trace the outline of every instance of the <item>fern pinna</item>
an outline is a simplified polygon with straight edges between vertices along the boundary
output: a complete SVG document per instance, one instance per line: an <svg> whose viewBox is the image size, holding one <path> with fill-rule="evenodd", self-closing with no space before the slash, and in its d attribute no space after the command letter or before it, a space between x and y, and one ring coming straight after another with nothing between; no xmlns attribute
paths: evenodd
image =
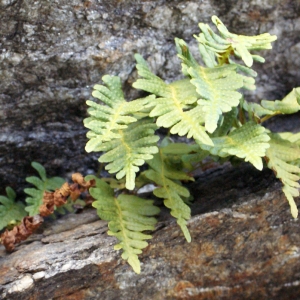
<svg viewBox="0 0 300 300"><path fill-rule="evenodd" d="M112 180L95 178L98 185L90 189L90 193L96 200L93 205L97 208L100 218L108 221L109 233L119 240L114 249L123 249L123 256L137 273L141 270L137 256L146 245L145 239L151 238L149 231L153 230L155 225L155 216L159 211L153 204L153 200L138 198L139 189L150 184L154 186L153 193L156 200L161 199L181 228L187 241L192 241L187 225L192 212L188 206L190 194L183 182L195 179L189 175L208 157L221 163L234 157L250 163L260 171L265 166L273 170L283 184L283 191L289 202L293 217L297 217L298 213L294 198L299 196L300 152L300 134L284 133L272 133L262 125L265 121L278 114L289 114L299 111L300 104L300 88L296 88L282 100L271 101L263 100L261 104L247 102L243 95L243 89L254 90L256 73L252 68L254 61L264 63L264 58L252 52L272 48L271 44L277 37L268 33L249 37L230 33L218 17L213 15L212 19L219 33L214 32L209 25L199 23L201 33L195 37L199 45L199 52L204 64L199 64L193 56L184 40L176 38L175 42L184 79L168 83L152 73L146 61L138 53L135 56L139 78L133 83L133 87L148 93L147 97L129 101L125 100L119 77L104 75L102 85L95 85L93 95L96 101L87 100L89 117L84 120L85 127L89 129L87 136L89 140L86 146L88 152L99 152L99 162L106 164L105 169L117 178ZM169 129L168 138L161 140L154 132L161 127ZM175 142L177 136L183 136L190 139L187 144ZM143 234L144 229L149 233Z"/></svg>

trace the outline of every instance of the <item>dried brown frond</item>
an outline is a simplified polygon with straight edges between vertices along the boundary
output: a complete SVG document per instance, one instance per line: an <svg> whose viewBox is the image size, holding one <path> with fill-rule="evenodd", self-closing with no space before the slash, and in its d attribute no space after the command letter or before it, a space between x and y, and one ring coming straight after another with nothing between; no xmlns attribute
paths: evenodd
<svg viewBox="0 0 300 300"><path fill-rule="evenodd" d="M95 185L95 180L85 181L83 176L79 173L75 173L72 175L73 185L66 182L58 189L53 192L49 192L45 191L43 197L43 203L39 209L40 214L30 217L28 216L22 219L21 223L10 231L6 230L1 236L1 242L5 247L8 252L10 252L14 250L16 244L28 238L33 232L37 228L41 225L43 221L43 217L46 217L54 212L55 207L59 207L65 205L69 196L74 201L79 197L81 193L85 192L91 187Z"/></svg>
<svg viewBox="0 0 300 300"><path fill-rule="evenodd" d="M24 217L19 225L14 227L11 231L6 230L1 236L1 241L2 243L5 247L8 252L12 252L15 248L15 244L19 243L24 240L25 240L42 224L43 220L43 218L39 215L35 215L37 216L28 216Z"/></svg>

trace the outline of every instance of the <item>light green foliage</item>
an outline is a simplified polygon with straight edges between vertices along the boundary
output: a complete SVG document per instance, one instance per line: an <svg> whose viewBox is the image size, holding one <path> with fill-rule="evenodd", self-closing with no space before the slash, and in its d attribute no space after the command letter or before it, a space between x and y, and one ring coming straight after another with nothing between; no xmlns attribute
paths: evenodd
<svg viewBox="0 0 300 300"><path fill-rule="evenodd" d="M300 88L294 88L286 97L281 100L277 100L273 101L262 100L261 104L263 108L273 111L274 114L292 114L298 112L300 109L300 103L299 105L300 99Z"/></svg>
<svg viewBox="0 0 300 300"><path fill-rule="evenodd" d="M202 23L199 24L200 29L202 31L197 39L206 49L206 52L210 54L211 61L214 53L218 59L219 63L222 64L228 62L229 57L232 52L237 56L242 58L247 67L251 67L253 64L253 60L264 62L264 58L258 55L254 55L250 53L250 51L257 50L272 49L271 43L277 39L277 37L268 33L266 33L256 36L247 36L234 34L229 32L225 26L218 17L214 16L212 18L213 22L216 26L221 36L214 33L210 26ZM209 62L210 66L212 66L211 62Z"/></svg>
<svg viewBox="0 0 300 300"><path fill-rule="evenodd" d="M240 100L242 95L239 92L235 91L243 86L243 82L241 76L235 72L235 66L228 65L226 66L216 67L211 69L200 67L200 66L196 69L189 69L189 72L192 79L191 83L195 85L199 94L200 98L197 102L204 112L205 127L208 132L212 133L216 130L218 121L221 114L229 111L234 107L238 106Z"/></svg>
<svg viewBox="0 0 300 300"><path fill-rule="evenodd" d="M140 263L137 255L142 253L141 249L145 248L148 244L145 240L151 238L151 235L142 233L145 231L153 231L155 228L156 220L153 216L159 214L159 208L153 205L153 201L140 198L136 196L122 194L115 198L113 189L106 183L100 179L92 176L87 176L85 180L96 179L96 187L90 189L90 193L94 198L93 206L97 209L97 213L101 219L108 221L108 226L109 228L108 235L115 236L119 242L114 247L115 250L123 250L122 258L128 261L128 262L136 273L140 273Z"/></svg>
<svg viewBox="0 0 300 300"><path fill-rule="evenodd" d="M187 206L183 200L183 196L186 198L190 196L189 190L182 186L179 180L194 180L192 177L188 176L185 172L177 170L173 165L167 164L168 162L163 152L163 148L149 163L150 169L144 172L144 175L159 186L161 186L153 191L154 195L160 198L163 198L165 206L171 210L171 215L177 219L177 223L181 228L184 234L187 241L190 242L191 238L190 234L186 226L187 220L190 219L191 214L189 206Z"/></svg>
<svg viewBox="0 0 300 300"><path fill-rule="evenodd" d="M283 185L283 191L287 198L289 202L291 209L292 217L297 218L298 214L298 210L294 198L299 196L299 190L300 169L299 164L300 154L300 150L298 145L287 140L282 138L279 134L269 133L270 137L270 148L266 152L267 162L270 169L274 170L276 177L282 181ZM288 139L293 139L290 135ZM292 163L298 161L296 165Z"/></svg>
<svg viewBox="0 0 300 300"><path fill-rule="evenodd" d="M89 152L93 151L98 152L103 151L107 152L99 158L99 162L109 163L105 168L111 173L117 173L115 178L120 179L126 176L126 188L130 190L134 189L135 185L135 178L140 166L153 157L153 154L159 152L156 143L160 137L154 135L156 127L151 118L142 118L142 115L138 113L143 111L149 101L153 101L155 97L151 96L129 102L125 100L122 92L120 79L118 77L105 75L102 79L107 86L97 85L94 88L93 96L101 100L105 105L96 103L92 101L86 101L90 107L88 111L91 117L84 119L84 125L91 130L87 135L89 139L85 150Z"/></svg>
<svg viewBox="0 0 300 300"><path fill-rule="evenodd" d="M217 127L217 125L219 118L222 113L231 111L232 107L237 107L242 96L243 95L236 91L238 89L243 87L243 77L237 73L236 66L232 65L216 66L213 68L204 68L197 64L189 51L187 46L184 41L177 39L177 50L179 51L178 55L182 62L182 67L185 72L190 75L191 80L190 81L196 88L198 95L198 99L197 103L200 111L203 119L205 123L205 127L208 132L213 133Z"/></svg>
<svg viewBox="0 0 300 300"><path fill-rule="evenodd" d="M149 104L150 107L154 107L150 113L150 117L157 117L156 125L160 127L171 128L170 133L182 136L187 135L188 139L192 137L202 143L213 145L203 126L204 121L202 109L201 107L194 107L193 105L197 100L198 96L194 87L187 79L169 84L164 83L161 79L151 73L146 63L140 55L134 55L138 63L137 65L138 73L144 79L138 79L133 85L133 87L155 94L158 98L152 100Z"/></svg>
<svg viewBox="0 0 300 300"><path fill-rule="evenodd" d="M137 121L137 118L133 117L132 113L141 111L149 100L154 99L150 97L129 102L125 100L122 92L120 78L113 76L104 75L102 79L107 86L99 85L94 85L94 91L92 95L103 102L99 104L88 100L87 105L91 107L87 110L91 117L84 119L84 126L92 130L87 135L90 140L86 146L86 152L99 151L98 147L104 142L107 142L117 138L120 139L121 135L120 130L126 129L128 124Z"/></svg>
<svg viewBox="0 0 300 300"><path fill-rule="evenodd" d="M0 230L9 225L22 220L27 214L25 210L25 206L23 203L15 201L16 195L15 191L11 188L10 187L6 187L6 192L7 196L0 196Z"/></svg>
<svg viewBox="0 0 300 300"><path fill-rule="evenodd" d="M249 113L250 117L252 117L258 121L262 122L276 115L285 114L292 114L298 112L300 108L300 87L293 89L288 95L281 100L270 101L268 100L261 100L261 104L253 103L249 103L245 100L243 104L243 108Z"/></svg>
<svg viewBox="0 0 300 300"><path fill-rule="evenodd" d="M117 173L115 178L120 179L126 175L126 189L133 190L135 186L135 175L139 170L138 166L142 166L146 160L152 159L154 153L158 153L158 149L156 143L160 137L154 135L154 131L157 127L153 123L151 119L142 119L135 123L130 125L124 130L119 130L120 138L108 142L104 142L96 148L99 151L107 152L99 158L99 162L109 163L105 168L111 173Z"/></svg>
<svg viewBox="0 0 300 300"><path fill-rule="evenodd" d="M95 85L93 95L99 102L87 101L89 117L84 120L84 125L89 129L86 150L99 152L99 161L106 164L105 168L117 178L97 180L97 186L89 190L96 200L94 204L100 217L109 222L109 234L116 236L120 242L114 248L123 250L122 257L127 260L136 272L140 273L140 265L137 256L147 244L144 240L151 237L142 233L143 230L153 230L155 222L154 216L158 211L150 201L135 196L141 190L145 191L150 186L155 197L161 199L179 225L187 241L191 241L191 236L187 226L191 211L188 205L191 195L184 183L194 179L191 175L208 162L246 161L261 171L265 163L283 183L283 191L289 201L293 217L297 217L297 207L293 198L299 196L300 156L300 134L283 133L273 134L263 126L264 121L278 114L288 114L298 112L300 107L300 88L296 88L282 100L271 101L263 100L260 104L247 102L243 95L243 89L254 90L256 73L252 68L254 61L264 62L264 58L256 54L258 50L272 49L271 44L277 38L267 33L249 37L229 32L219 18L213 15L212 19L219 33L214 32L209 25L199 23L201 33L195 37L199 44L199 53L205 66L196 60L184 40L176 38L175 43L184 79L168 83L152 73L146 61L138 53L135 56L139 78L133 83L133 87L149 93L147 97L130 101L125 101L119 77L107 76L102 77L104 85ZM155 129L168 128L168 136L161 141L155 134ZM174 142L173 136L182 137L188 142Z"/></svg>
<svg viewBox="0 0 300 300"><path fill-rule="evenodd" d="M222 157L233 155L238 157L243 158L253 164L258 170L262 170L263 166L262 159L266 153L266 149L270 147L268 142L270 139L264 127L254 123L249 122L231 132L226 136L219 137L213 138L214 146L210 147L203 145L202 148L211 152L211 154L216 155Z"/></svg>
<svg viewBox="0 0 300 300"><path fill-rule="evenodd" d="M57 177L47 178L45 168L40 164L36 162L32 162L31 164L33 168L37 171L40 177L32 176L26 178L26 181L34 185L36 188L24 188L25 193L29 195L25 200L27 203L25 210L30 214L28 215L33 216L39 213L39 208L43 202L43 195L45 191L53 191L58 188L60 188L65 181L62 177Z"/></svg>

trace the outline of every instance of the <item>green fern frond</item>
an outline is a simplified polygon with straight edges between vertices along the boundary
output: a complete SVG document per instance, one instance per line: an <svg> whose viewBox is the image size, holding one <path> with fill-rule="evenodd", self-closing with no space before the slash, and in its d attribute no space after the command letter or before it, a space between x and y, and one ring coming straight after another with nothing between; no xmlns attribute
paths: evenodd
<svg viewBox="0 0 300 300"><path fill-rule="evenodd" d="M102 144L97 146L98 147L94 150L107 152L99 158L99 162L110 163L104 168L111 173L117 173L115 178L120 179L126 176L126 189L133 190L135 186L135 180L136 174L139 170L139 166L142 166L146 160L152 159L154 153L158 153L158 149L156 143L160 138L153 133L157 128L151 119L143 119L129 125L125 130L119 130L118 132L119 138L111 141L102 142Z"/></svg>
<svg viewBox="0 0 300 300"><path fill-rule="evenodd" d="M164 155L163 149L159 149L159 153L155 154L152 160L148 161L148 165L154 170L159 173L164 177L174 180L181 180L194 181L194 178L187 175L184 171L176 169L173 164L169 164L168 161L168 156Z"/></svg>
<svg viewBox="0 0 300 300"><path fill-rule="evenodd" d="M217 125L219 118L222 113L229 112L233 107L237 107L239 105L242 94L236 91L244 86L244 77L236 72L237 66L235 65L231 65L217 66L213 68L208 68L202 67L196 63L190 52L188 47L184 41L177 39L177 46L178 56L182 61L182 67L185 72L188 73L191 78L190 82L195 86L198 94L198 107L196 108L205 123L205 128L209 133L213 133L217 127Z"/></svg>
<svg viewBox="0 0 300 300"><path fill-rule="evenodd" d="M129 102L124 99L120 78L116 76L110 76L106 75L101 78L106 85L107 86L99 85L95 85L94 88L93 96L102 102L99 104L89 100L85 103L91 107L87 110L90 116L84 120L84 126L91 130L87 133L87 137L90 139L86 145L86 152L96 151L98 145L100 145L104 142L110 141L116 138L120 138L119 130L126 129L129 124L137 121L137 118L132 116L133 113L137 113L143 110L148 101L152 100L155 96L151 96Z"/></svg>
<svg viewBox="0 0 300 300"><path fill-rule="evenodd" d="M254 103L248 102L244 100L243 107L244 110L248 112L250 118L255 117L253 118L259 119L264 116L267 115L274 115L274 111L267 109L263 107L259 104L258 103Z"/></svg>
<svg viewBox="0 0 300 300"><path fill-rule="evenodd" d="M293 197L299 197L299 190L300 169L299 165L294 165L293 162L300 159L300 150L299 146L286 140L281 138L279 134L269 133L270 139L269 143L270 147L266 152L266 158L268 167L274 171L277 178L281 180L283 184L283 191L290 205L291 213L294 218L297 218L298 214L298 210Z"/></svg>
<svg viewBox="0 0 300 300"><path fill-rule="evenodd" d="M177 219L177 223L181 228L187 241L190 242L191 238L190 234L186 225L191 216L191 212L189 206L187 206L183 200L183 197L187 198L191 195L187 189L181 185L179 180L195 180L183 172L173 168L165 163L165 161L162 151L161 153L156 154L152 160L148 162L151 168L143 173L147 178L156 183L159 187L153 191L154 195L160 198L163 198L165 206L171 210L171 215Z"/></svg>
<svg viewBox="0 0 300 300"><path fill-rule="evenodd" d="M65 215L65 214L74 212L74 207L82 209L87 205L85 201L80 199L80 198L73 201L69 196L66 203L59 207L57 207L55 208L55 212L61 215ZM57 217L53 214L53 215L50 216L53 218Z"/></svg>
<svg viewBox="0 0 300 300"><path fill-rule="evenodd" d="M262 100L261 103L262 107L273 112L273 113L292 114L298 112L300 109L300 87L296 88L294 88L288 95L281 100L270 101L266 100Z"/></svg>
<svg viewBox="0 0 300 300"><path fill-rule="evenodd" d="M276 115L283 114L290 114L298 112L300 108L300 87L293 89L288 95L281 100L270 101L268 100L261 100L261 104L244 101L243 107L249 114L249 118L255 117L253 118L260 121L258 122L262 122Z"/></svg>
<svg viewBox="0 0 300 300"><path fill-rule="evenodd" d="M177 52L177 56L179 57L182 62L181 64L182 68L182 72L185 76L189 76L188 68L192 67L196 67L199 65L191 53L188 46L184 40L177 38L175 38L175 43ZM213 57L213 61L210 62L208 67L214 67L217 65L214 59L214 55Z"/></svg>
<svg viewBox="0 0 300 300"><path fill-rule="evenodd" d="M189 50L188 46L183 40L179 39L175 39L178 56L182 61L182 71L186 76L190 76L189 68L197 68L199 65L193 57ZM250 68L236 63L229 58L228 59L227 64L231 64L235 66L237 73L243 73L238 75L243 81L242 87L249 90L254 90L256 89L254 77L258 76L256 72ZM219 66L215 60L215 54L200 43L199 46L199 50L206 67L210 68L214 68ZM220 64L223 65L225 64Z"/></svg>
<svg viewBox="0 0 300 300"><path fill-rule="evenodd" d="M158 117L156 122L159 127L171 128L170 131L173 134L177 134L181 136L185 135L189 138L193 137L195 139L200 143L212 145L211 139L210 139L203 126L204 121L202 107L195 107L195 103L199 97L193 85L186 79L167 84L158 77L151 73L144 59L139 55L134 55L138 63L137 65L138 73L144 79L138 79L132 86L138 89L141 89L154 94L158 96L158 98L152 100L148 105L154 107L149 114L150 117Z"/></svg>
<svg viewBox="0 0 300 300"><path fill-rule="evenodd" d="M200 146L205 150L210 151L211 154L223 157L227 156L232 155L245 159L246 163L248 161L255 166L258 170L262 170L263 166L262 159L266 154L266 150L269 146L268 142L270 139L264 127L261 126L252 122L248 122L239 128L236 129L231 132L227 136L212 138L214 143L214 147L209 147L205 145Z"/></svg>
<svg viewBox="0 0 300 300"><path fill-rule="evenodd" d="M35 216L33 215L39 214L39 209L43 202L43 195L45 191L53 191L56 189L60 188L65 181L62 177L57 177L47 178L45 168L40 164L36 162L32 162L31 164L34 169L36 169L39 174L41 179L35 176L26 177L26 181L34 185L36 188L24 188L24 192L29 195L25 200L28 205L25 209L29 214L31 216Z"/></svg>
<svg viewBox="0 0 300 300"><path fill-rule="evenodd" d="M209 152L202 149L200 147L198 144L182 143L177 143L173 142L170 138L166 137L162 141L160 145L160 151L163 158L166 163L166 167L171 164L173 170L174 169L182 170L185 169L190 170L194 168L190 163L200 162L210 154ZM177 167L178 164L178 169Z"/></svg>
<svg viewBox="0 0 300 300"><path fill-rule="evenodd" d="M5 196L0 196L0 231L12 222L21 221L27 214L25 210L25 206L23 203L15 201L16 197L16 193L15 192L12 188L8 187L6 187L6 191L7 197Z"/></svg>
<svg viewBox="0 0 300 300"><path fill-rule="evenodd" d="M166 137L167 138L164 138L160 145L160 149L162 157L164 157L164 160L166 164L166 167L170 166L172 170L187 170L191 171L193 168L193 166L190 161L184 159L184 157L195 153L199 151L200 148L198 144L182 143L176 143L174 142L170 139ZM200 151L204 152L203 150Z"/></svg>
<svg viewBox="0 0 300 300"><path fill-rule="evenodd" d="M162 142L160 145L160 149L162 153L164 156L175 155L180 157L191 152L197 151L199 148L200 147L196 144L180 143L171 142L163 143L163 142L168 140L167 139L166 137Z"/></svg>
<svg viewBox="0 0 300 300"><path fill-rule="evenodd" d="M182 61L182 71L186 76L190 76L189 69L190 67L198 69L198 64L191 54L187 45L183 40L179 39L175 39L178 56ZM238 75L244 84L240 87L250 90L254 90L256 89L254 77L258 76L256 72L250 68L241 65L234 62L230 59L227 60L229 64L235 65L237 73L243 73ZM199 44L200 53L204 62L208 68L214 68L218 66L215 60L213 52L207 49L201 44Z"/></svg>
<svg viewBox="0 0 300 300"><path fill-rule="evenodd" d="M217 129L215 130L211 136L214 137L218 137L227 135L234 124L236 122L238 111L237 107L233 107L232 110L220 116Z"/></svg>
<svg viewBox="0 0 300 300"><path fill-rule="evenodd" d="M300 132L296 133L288 132L280 132L282 133L278 133L278 134L282 139L287 140L292 143L297 144L299 147L300 145Z"/></svg>
<svg viewBox="0 0 300 300"><path fill-rule="evenodd" d="M264 58L258 55L251 54L250 51L257 50L272 49L271 43L278 38L274 35L273 36L268 33L261 34L257 36L247 36L234 34L229 32L225 26L218 17L214 16L212 18L213 22L216 26L219 31L221 36L214 33L210 26L202 23L198 24L202 32L196 39L198 40L201 45L206 48L206 52L210 53L214 53L218 59L220 64L228 62L230 56L232 52L238 57L240 57L248 67L252 66L254 60L261 62L264 62Z"/></svg>
<svg viewBox="0 0 300 300"><path fill-rule="evenodd" d="M222 113L229 112L234 107L238 106L242 96L239 92L235 91L243 86L243 79L240 75L236 73L236 66L232 65L225 65L221 67L216 67L212 69L200 67L196 68L189 68L189 73L192 78L191 83L195 85L197 91L200 96L200 100L196 103L201 107L205 114L205 127L208 132L213 133L217 127L217 125L219 118Z"/></svg>
<svg viewBox="0 0 300 300"><path fill-rule="evenodd" d="M85 180L96 179L96 187L90 188L89 191L95 200L92 205L96 208L98 214L101 219L108 221L108 225L109 229L108 234L115 237L120 241L114 247L115 250L123 250L122 258L128 262L136 273L140 274L140 262L137 255L142 253L142 249L147 247L148 243L144 240L151 239L151 235L142 233L142 231L148 230L153 231L155 228L156 220L153 216L159 213L159 208L153 205L153 201L146 200L136 196L120 194L118 198L114 197L114 191L103 181L93 176L87 176Z"/></svg>
<svg viewBox="0 0 300 300"><path fill-rule="evenodd" d="M230 59L229 58L229 63L232 64L234 64L236 67L237 72L242 75L243 81L243 88L251 91L256 89L255 81L254 77L258 76L257 75L257 72L256 72L252 69L248 67L238 64Z"/></svg>
<svg viewBox="0 0 300 300"><path fill-rule="evenodd" d="M191 216L191 212L189 206L186 205L182 198L183 197L189 197L190 195L188 190L174 181L171 180L159 173L153 170L147 170L144 174L151 180L160 186L153 191L154 195L160 198L164 198L164 205L171 210L171 215L177 219L177 223L180 227L187 241L190 242L191 238L189 231L186 225Z"/></svg>

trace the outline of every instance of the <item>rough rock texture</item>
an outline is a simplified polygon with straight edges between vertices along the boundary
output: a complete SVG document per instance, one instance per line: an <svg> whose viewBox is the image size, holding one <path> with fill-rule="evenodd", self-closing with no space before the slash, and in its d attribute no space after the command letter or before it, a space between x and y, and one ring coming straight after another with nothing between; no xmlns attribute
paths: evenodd
<svg viewBox="0 0 300 300"><path fill-rule="evenodd" d="M293 0L278 1L270 0L237 0L159 1L128 1L114 0L110 1L52 0L0 0L0 171L1 193L7 184L19 191L23 188L26 176L31 175L33 171L30 167L30 161L37 161L45 165L50 174L65 176L72 172L91 172L98 168L97 156L92 154L86 155L84 148L86 142L85 130L81 122L86 115L85 100L89 98L94 84L99 82L104 74L113 74L121 76L128 99L137 95L128 89L135 77L133 53L138 52L147 57L153 71L167 80L179 77L179 63L176 57L174 42L174 37L184 38L196 52L196 45L191 35L199 32L197 22L210 22L210 17L215 14L219 16L232 32L252 35L268 32L279 36L272 52L268 52L266 64L254 66L259 71L258 88L252 99L279 99L294 87L299 86L300 78L299 68L300 64L300 2Z"/></svg>
<svg viewBox="0 0 300 300"><path fill-rule="evenodd" d="M120 259L119 253L113 250L114 238L106 235L106 223L97 219L94 211L87 211L77 215L72 214L46 224L44 230L32 236L30 240L17 247L16 251L8 256L0 246L0 298L12 300L79 299L140 299L268 299L277 300L299 299L300 295L300 233L299 220L292 219L287 202L280 189L280 185L269 170L259 172L251 166L245 164L235 169L229 166L219 167L204 172L192 186L196 200L192 207L194 215L188 224L193 241L188 245L176 223L164 213L150 243L141 256L142 270L140 275L135 274L129 266Z"/></svg>

